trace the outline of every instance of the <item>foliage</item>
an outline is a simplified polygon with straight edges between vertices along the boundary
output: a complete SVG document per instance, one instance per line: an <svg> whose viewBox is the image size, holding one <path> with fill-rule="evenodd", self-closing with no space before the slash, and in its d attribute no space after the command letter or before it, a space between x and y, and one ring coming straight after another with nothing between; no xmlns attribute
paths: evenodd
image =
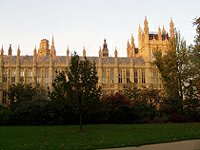
<svg viewBox="0 0 200 150"><path fill-rule="evenodd" d="M155 50L154 53L155 60L153 63L157 66L162 78L164 87L166 94L166 99L169 101L165 103L170 107L171 112L170 113L176 112L180 112L181 114L183 107L183 97L184 93L183 92L183 88L189 76L188 71L188 54L186 46L186 42L183 40L181 40L180 34L176 33L176 34L175 38L172 38L170 42L170 48L164 53L159 50Z"/></svg>
<svg viewBox="0 0 200 150"><path fill-rule="evenodd" d="M196 26L196 35L194 40L195 44L192 48L191 46L191 57L192 69L194 85L197 89L197 91L200 95L200 68L199 70L200 66L200 17L196 18L195 19L195 20L193 24Z"/></svg>
<svg viewBox="0 0 200 150"><path fill-rule="evenodd" d="M82 132L82 115L86 112L91 109L95 109L95 108L98 104L101 92L101 91L100 87L97 87L98 80L96 68L95 63L90 62L86 57L85 57L81 59L75 52L74 54L71 58L70 66L64 73L64 71L58 74L57 75L52 85L53 85L53 89L49 96L53 99L60 101L60 100L68 102L69 106L70 104L76 113L77 112L80 116L80 129Z"/></svg>
<svg viewBox="0 0 200 150"><path fill-rule="evenodd" d="M19 103L27 101L32 100L35 94L35 92L30 84L26 84L18 83L19 84L15 84L9 85L8 94L8 98L10 101L10 103L11 105L15 103Z"/></svg>
<svg viewBox="0 0 200 150"><path fill-rule="evenodd" d="M123 95L119 93L116 93L116 94L108 96L104 96L101 100L102 108L101 107L102 115L104 116L103 120L104 122L119 123L128 123L133 122L134 118L133 120L134 115L132 111L131 102L128 98Z"/></svg>

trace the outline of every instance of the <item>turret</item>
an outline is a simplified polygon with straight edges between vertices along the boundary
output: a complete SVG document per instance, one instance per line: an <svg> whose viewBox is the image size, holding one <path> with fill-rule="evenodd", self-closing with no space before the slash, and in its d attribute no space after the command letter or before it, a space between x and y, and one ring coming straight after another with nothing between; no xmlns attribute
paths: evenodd
<svg viewBox="0 0 200 150"><path fill-rule="evenodd" d="M0 57L0 67L3 63L3 56L4 54L3 45L2 45Z"/></svg>
<svg viewBox="0 0 200 150"><path fill-rule="evenodd" d="M2 44L1 52L1 56L5 55L4 54L3 46Z"/></svg>
<svg viewBox="0 0 200 150"><path fill-rule="evenodd" d="M114 55L116 59L118 56L117 48L115 47Z"/></svg>
<svg viewBox="0 0 200 150"><path fill-rule="evenodd" d="M127 57L131 56L130 55L130 52L131 46L129 42L129 38L127 41Z"/></svg>
<svg viewBox="0 0 200 150"><path fill-rule="evenodd" d="M18 44L17 55L18 60L20 57L20 49Z"/></svg>
<svg viewBox="0 0 200 150"><path fill-rule="evenodd" d="M51 46L50 53L53 57L56 55L56 52L54 44L54 36L52 34L52 42Z"/></svg>
<svg viewBox="0 0 200 150"><path fill-rule="evenodd" d="M138 34L138 48L141 49L142 45L142 36L143 32L139 23Z"/></svg>
<svg viewBox="0 0 200 150"><path fill-rule="evenodd" d="M166 30L165 29L164 25L163 24L162 34L167 34Z"/></svg>
<svg viewBox="0 0 200 150"><path fill-rule="evenodd" d="M12 56L12 52L11 43L9 46L8 52L8 56Z"/></svg>
<svg viewBox="0 0 200 150"><path fill-rule="evenodd" d="M102 57L102 52L101 47L99 47L99 51L98 54L99 52L99 57Z"/></svg>
<svg viewBox="0 0 200 150"><path fill-rule="evenodd" d="M85 47L84 45L83 52L83 56L85 59L86 55L86 52Z"/></svg>
<svg viewBox="0 0 200 150"><path fill-rule="evenodd" d="M70 51L69 50L69 46L67 46L66 55L66 66L69 67L69 55Z"/></svg>
<svg viewBox="0 0 200 150"><path fill-rule="evenodd" d="M144 26L144 30L145 34L149 34L149 30L147 18L145 15Z"/></svg>
<svg viewBox="0 0 200 150"><path fill-rule="evenodd" d="M107 45L106 39L104 39L103 50L102 48L103 57L108 57L109 53L109 51Z"/></svg>
<svg viewBox="0 0 200 150"><path fill-rule="evenodd" d="M50 54L49 43L49 41L45 39L43 39L42 41L41 39L40 46L38 52L38 56L41 57L46 56ZM54 45L54 42L53 43Z"/></svg>
<svg viewBox="0 0 200 150"><path fill-rule="evenodd" d="M171 17L170 24L170 37L173 38L174 38L175 31L174 26L174 24L172 19Z"/></svg>
<svg viewBox="0 0 200 150"><path fill-rule="evenodd" d="M159 26L158 29L158 40L161 41L162 41L162 39L161 30Z"/></svg>
<svg viewBox="0 0 200 150"><path fill-rule="evenodd" d="M133 57L135 53L135 46L133 34L132 33L131 42L131 50L132 48L131 53L131 57Z"/></svg>

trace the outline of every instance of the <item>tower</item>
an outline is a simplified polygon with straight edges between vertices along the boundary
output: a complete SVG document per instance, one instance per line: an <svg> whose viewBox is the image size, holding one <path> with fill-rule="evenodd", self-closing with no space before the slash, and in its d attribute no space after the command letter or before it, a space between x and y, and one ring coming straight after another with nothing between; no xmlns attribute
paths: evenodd
<svg viewBox="0 0 200 150"><path fill-rule="evenodd" d="M38 56L40 57L49 55L50 53L49 45L49 41L45 39L43 39L42 41L41 39L40 46L38 52Z"/></svg>

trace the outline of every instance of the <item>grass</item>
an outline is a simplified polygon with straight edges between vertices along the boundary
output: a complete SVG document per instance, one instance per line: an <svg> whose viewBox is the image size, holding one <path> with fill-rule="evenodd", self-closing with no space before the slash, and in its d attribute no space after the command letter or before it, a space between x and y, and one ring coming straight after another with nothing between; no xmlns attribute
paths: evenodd
<svg viewBox="0 0 200 150"><path fill-rule="evenodd" d="M184 124L141 124L119 125L112 125L114 124L106 125L88 125L84 126L85 132L83 133L79 133L79 126L75 125L57 126L0 126L0 150L63 150L67 149L71 150L80 149L96 149L116 147L132 146L136 146L154 143L168 142L175 141L192 139L196 139L200 138L200 123L186 123Z"/></svg>

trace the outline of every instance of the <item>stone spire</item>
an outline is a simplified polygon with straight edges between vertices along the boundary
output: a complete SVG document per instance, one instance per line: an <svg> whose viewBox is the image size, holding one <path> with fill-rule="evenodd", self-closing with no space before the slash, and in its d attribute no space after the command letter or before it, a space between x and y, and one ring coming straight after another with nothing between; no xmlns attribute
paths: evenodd
<svg viewBox="0 0 200 150"><path fill-rule="evenodd" d="M145 34L148 34L149 32L149 30L147 18L145 15L144 26L144 30Z"/></svg>
<svg viewBox="0 0 200 150"><path fill-rule="evenodd" d="M102 48L103 57L108 57L109 53L109 51L107 45L106 39L104 39L103 50Z"/></svg>
<svg viewBox="0 0 200 150"><path fill-rule="evenodd" d="M33 52L33 56L36 57L37 54L36 45Z"/></svg>
<svg viewBox="0 0 200 150"><path fill-rule="evenodd" d="M85 47L84 45L83 52L83 57L86 57L86 52Z"/></svg>
<svg viewBox="0 0 200 150"><path fill-rule="evenodd" d="M132 46L134 45L135 46L133 34L132 34L131 38L131 42Z"/></svg>
<svg viewBox="0 0 200 150"><path fill-rule="evenodd" d="M162 40L162 38L160 26L158 28L158 40Z"/></svg>
<svg viewBox="0 0 200 150"><path fill-rule="evenodd" d="M130 57L133 57L135 54L135 46L133 34L132 33L131 40L131 46Z"/></svg>
<svg viewBox="0 0 200 150"><path fill-rule="evenodd" d="M130 43L128 38L127 43L127 49L130 47Z"/></svg>
<svg viewBox="0 0 200 150"><path fill-rule="evenodd" d="M51 46L50 55L55 56L56 54L54 42L54 35L52 35L52 42Z"/></svg>
<svg viewBox="0 0 200 150"><path fill-rule="evenodd" d="M11 43L9 46L8 52L8 56L12 56L12 52Z"/></svg>
<svg viewBox="0 0 200 150"><path fill-rule="evenodd" d="M138 48L140 49L142 46L142 38L143 32L141 27L139 23L138 34Z"/></svg>
<svg viewBox="0 0 200 150"><path fill-rule="evenodd" d="M70 54L69 46L67 46L66 55L66 66L69 67L69 62L70 64L69 60L70 62L69 52Z"/></svg>
<svg viewBox="0 0 200 150"><path fill-rule="evenodd" d="M115 49L114 54L115 58L118 57L118 54L116 46Z"/></svg>
<svg viewBox="0 0 200 150"><path fill-rule="evenodd" d="M102 51L100 46L99 49L99 57L102 57Z"/></svg>
<svg viewBox="0 0 200 150"><path fill-rule="evenodd" d="M167 33L163 24L162 34L166 34Z"/></svg>
<svg viewBox="0 0 200 150"><path fill-rule="evenodd" d="M2 44L1 52L1 56L5 55L4 54L3 46Z"/></svg>
<svg viewBox="0 0 200 150"><path fill-rule="evenodd" d="M173 38L174 38L175 31L174 26L174 24L172 18L170 20L170 37Z"/></svg>
<svg viewBox="0 0 200 150"><path fill-rule="evenodd" d="M67 46L67 48L66 53L68 57L70 52L69 50L69 46Z"/></svg>
<svg viewBox="0 0 200 150"><path fill-rule="evenodd" d="M17 55L18 59L20 56L20 46L18 44Z"/></svg>

